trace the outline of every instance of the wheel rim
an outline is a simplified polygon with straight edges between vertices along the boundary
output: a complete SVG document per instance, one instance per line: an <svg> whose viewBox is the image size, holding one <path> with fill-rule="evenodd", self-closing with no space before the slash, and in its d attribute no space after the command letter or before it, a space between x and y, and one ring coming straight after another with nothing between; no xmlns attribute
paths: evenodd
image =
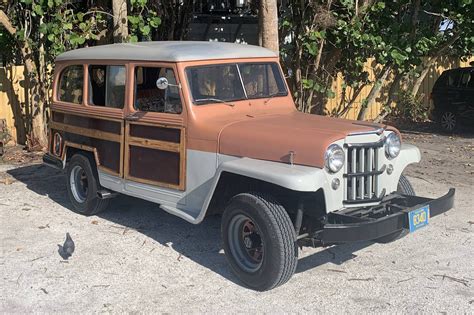
<svg viewBox="0 0 474 315"><path fill-rule="evenodd" d="M82 203L86 201L88 192L88 181L87 176L84 170L81 166L77 165L73 167L70 176L70 187L74 198L77 202Z"/></svg>
<svg viewBox="0 0 474 315"><path fill-rule="evenodd" d="M451 131L453 130L456 124L456 119L455 115L451 112L444 112L441 118L441 124L444 129Z"/></svg>
<svg viewBox="0 0 474 315"><path fill-rule="evenodd" d="M240 268L248 272L256 272L261 266L263 261L264 253L263 239L261 237L259 228L249 217L239 214L232 218L231 223L230 221L228 232L229 246L231 253L235 259Z"/></svg>

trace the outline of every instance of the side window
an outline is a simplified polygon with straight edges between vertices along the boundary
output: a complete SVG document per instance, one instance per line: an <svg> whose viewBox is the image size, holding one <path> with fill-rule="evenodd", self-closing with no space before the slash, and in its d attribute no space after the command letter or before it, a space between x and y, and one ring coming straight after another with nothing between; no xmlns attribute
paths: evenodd
<svg viewBox="0 0 474 315"><path fill-rule="evenodd" d="M449 74L448 80L448 84L446 84L450 87L458 87L460 78L460 72L458 71L451 71Z"/></svg>
<svg viewBox="0 0 474 315"><path fill-rule="evenodd" d="M57 98L61 101L77 104L81 104L83 97L83 65L73 65L66 68L61 72L58 87Z"/></svg>
<svg viewBox="0 0 474 315"><path fill-rule="evenodd" d="M182 105L179 90L174 72L171 68L147 67L136 67L134 71L135 81L135 87L134 106L137 110L149 112L155 112L179 114L182 112ZM155 82L162 77L166 77L169 83L169 86L163 90L158 89Z"/></svg>
<svg viewBox="0 0 474 315"><path fill-rule="evenodd" d="M469 73L469 80L467 84L467 87L471 89L474 89L474 70L471 70Z"/></svg>
<svg viewBox="0 0 474 315"><path fill-rule="evenodd" d="M90 65L88 69L89 75L89 99L88 104L98 106L102 106L116 108L124 108L125 92L126 69L125 66Z"/></svg>

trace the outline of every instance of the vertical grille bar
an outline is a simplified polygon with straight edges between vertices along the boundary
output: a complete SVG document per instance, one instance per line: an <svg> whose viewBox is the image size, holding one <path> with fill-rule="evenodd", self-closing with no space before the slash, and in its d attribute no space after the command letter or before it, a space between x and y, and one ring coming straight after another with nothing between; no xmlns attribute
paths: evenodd
<svg viewBox="0 0 474 315"><path fill-rule="evenodd" d="M373 148L369 148L367 151L367 171L373 171L373 159L374 153L373 155L374 150ZM367 179L367 190L368 198L372 198L373 194L372 189L372 181L374 176L370 175L369 175Z"/></svg>
<svg viewBox="0 0 474 315"><path fill-rule="evenodd" d="M379 157L379 153L377 149L375 149L374 152L374 170L378 170L379 168L379 161L378 163ZM378 176L374 176L374 189L373 187L374 194L375 196L379 196L378 181Z"/></svg>
<svg viewBox="0 0 474 315"><path fill-rule="evenodd" d="M359 181L358 186L358 196L356 196L360 199L364 199L365 193L365 176L361 175L363 176L359 176L358 181ZM365 164L364 160L365 150L364 148L360 148L358 152L359 154L359 159L358 164L359 168L359 172L365 172Z"/></svg>
<svg viewBox="0 0 474 315"><path fill-rule="evenodd" d="M348 176L344 176L345 192L346 201L358 202L359 201L363 203L366 200L380 197L381 190L379 186L379 175L367 174L375 171L379 171L380 159L380 152L383 152L383 148L379 143L375 143L374 146L366 145L347 145L346 164L345 170Z"/></svg>
<svg viewBox="0 0 474 315"><path fill-rule="evenodd" d="M357 154L357 150L356 148L352 148L351 157L351 171L352 173L356 173L357 171L357 165L356 160ZM357 199L356 192L356 178L354 175L351 180L351 189L352 193L351 196L353 200Z"/></svg>

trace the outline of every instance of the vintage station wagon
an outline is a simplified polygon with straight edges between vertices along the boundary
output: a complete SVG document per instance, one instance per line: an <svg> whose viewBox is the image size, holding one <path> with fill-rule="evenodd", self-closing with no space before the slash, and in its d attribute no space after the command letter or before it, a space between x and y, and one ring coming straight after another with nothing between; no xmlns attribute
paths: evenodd
<svg viewBox="0 0 474 315"><path fill-rule="evenodd" d="M420 161L420 152L415 146L401 143L400 133L391 126L305 114L297 111L275 53L261 47L217 42L148 42L132 44L118 44L86 48L67 52L59 56L56 61L51 112L49 152L44 156L44 163L67 171L67 189L74 210L85 215L93 215L105 209L110 198L120 193L156 202L164 210L196 225L210 214L222 214L222 232L223 246L231 268L243 283L256 290L267 290L287 282L295 272L299 245L324 246L364 240L388 242L428 224L430 218L448 210L453 206L454 188L438 199L417 197L403 172L407 165Z"/></svg>

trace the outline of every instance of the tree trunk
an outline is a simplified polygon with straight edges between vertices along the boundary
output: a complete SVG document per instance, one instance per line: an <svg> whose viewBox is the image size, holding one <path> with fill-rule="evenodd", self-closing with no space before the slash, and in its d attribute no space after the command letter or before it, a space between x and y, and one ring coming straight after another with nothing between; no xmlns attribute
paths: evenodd
<svg viewBox="0 0 474 315"><path fill-rule="evenodd" d="M112 0L112 7L114 19L114 28L113 32L114 36L114 42L119 43L127 41L128 36L127 5L126 0Z"/></svg>
<svg viewBox="0 0 474 315"><path fill-rule="evenodd" d="M415 80L412 87L411 95L414 97L417 95L420 88L427 74L428 74L431 67L436 61L438 57L437 56L435 57L431 57L427 63L423 65L423 69L420 74Z"/></svg>
<svg viewBox="0 0 474 315"><path fill-rule="evenodd" d="M261 40L261 46L265 47L278 53L279 51L278 24L278 15L277 0L261 0L259 10L259 37Z"/></svg>
<svg viewBox="0 0 474 315"><path fill-rule="evenodd" d="M435 63L439 57L443 55L448 48L458 40L460 35L454 35L430 57L428 57L427 61L421 64L422 70L418 78L416 78L412 86L411 96L416 97L417 94L421 85L424 80L430 69Z"/></svg>
<svg viewBox="0 0 474 315"><path fill-rule="evenodd" d="M379 123L381 123L385 118L388 115L392 112L392 104L394 100L396 91L400 91L400 83L402 78L404 74L400 73L397 73L390 87L388 94L387 101L384 107L381 112L374 120L374 122Z"/></svg>
<svg viewBox="0 0 474 315"><path fill-rule="evenodd" d="M364 120L368 109L372 106L382 87L391 70L391 65L385 65L381 71L370 92L368 96L364 101L358 115L357 120Z"/></svg>

